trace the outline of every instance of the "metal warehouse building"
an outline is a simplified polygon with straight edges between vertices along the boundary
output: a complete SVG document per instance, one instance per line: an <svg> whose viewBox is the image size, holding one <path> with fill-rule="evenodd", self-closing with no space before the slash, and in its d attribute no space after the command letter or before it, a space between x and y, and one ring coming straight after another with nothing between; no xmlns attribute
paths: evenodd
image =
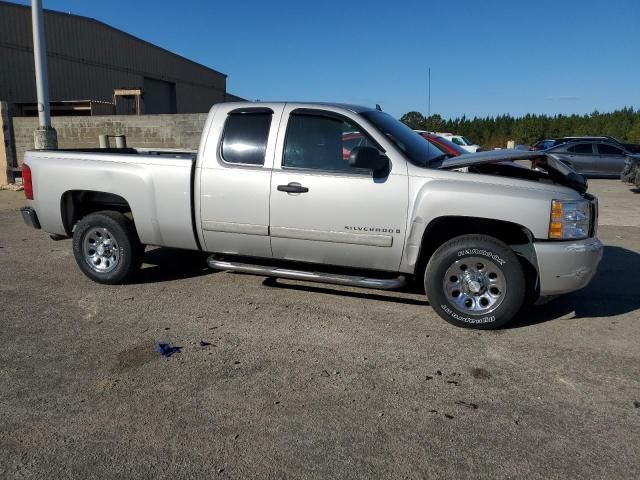
<svg viewBox="0 0 640 480"><path fill-rule="evenodd" d="M46 35L50 98L52 102L84 101L113 102L114 89L141 90L143 113L193 113L206 112L212 104L239 98L226 93L226 75L180 56L94 19L45 9L44 15ZM16 104L36 103L36 92L30 7L0 1L0 100Z"/></svg>

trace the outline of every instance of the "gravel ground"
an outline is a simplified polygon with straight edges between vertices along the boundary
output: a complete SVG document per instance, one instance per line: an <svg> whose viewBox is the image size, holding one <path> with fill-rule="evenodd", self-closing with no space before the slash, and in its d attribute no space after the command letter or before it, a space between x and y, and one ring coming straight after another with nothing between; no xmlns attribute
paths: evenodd
<svg viewBox="0 0 640 480"><path fill-rule="evenodd" d="M145 267L133 285L104 287L86 279L75 265L69 241L52 242L43 232L26 228L17 211L23 193L0 191L0 333L0 478L342 478L640 478L640 282L640 197L618 181L591 181L591 189L601 196L601 237L607 248L597 279L585 289L522 313L510 328L491 333L454 328L436 316L421 295L412 291L386 292L285 281L208 271L202 255L168 249L148 250ZM181 350L167 359L155 351L157 342L170 342Z"/></svg>

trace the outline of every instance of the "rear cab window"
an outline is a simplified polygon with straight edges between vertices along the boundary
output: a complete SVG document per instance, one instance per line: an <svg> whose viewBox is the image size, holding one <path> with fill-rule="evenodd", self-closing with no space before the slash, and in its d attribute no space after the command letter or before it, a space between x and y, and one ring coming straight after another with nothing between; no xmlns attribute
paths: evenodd
<svg viewBox="0 0 640 480"><path fill-rule="evenodd" d="M233 111L229 113L224 126L221 148L221 155L224 162L230 164L260 166L264 164L273 111L266 108L249 109Z"/></svg>

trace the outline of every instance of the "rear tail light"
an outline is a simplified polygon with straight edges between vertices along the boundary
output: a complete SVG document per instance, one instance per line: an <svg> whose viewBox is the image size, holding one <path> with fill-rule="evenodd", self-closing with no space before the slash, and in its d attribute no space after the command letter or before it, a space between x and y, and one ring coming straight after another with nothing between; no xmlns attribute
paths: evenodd
<svg viewBox="0 0 640 480"><path fill-rule="evenodd" d="M22 171L22 176L24 191L26 199L30 200L34 199L33 193L32 178L31 169L27 164L23 164Z"/></svg>

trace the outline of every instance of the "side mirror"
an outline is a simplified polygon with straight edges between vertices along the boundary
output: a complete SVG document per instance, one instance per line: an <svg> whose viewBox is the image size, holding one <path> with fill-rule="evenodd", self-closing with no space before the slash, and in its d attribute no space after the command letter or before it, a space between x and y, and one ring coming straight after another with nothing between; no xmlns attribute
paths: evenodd
<svg viewBox="0 0 640 480"><path fill-rule="evenodd" d="M375 175L379 175L388 171L389 161L387 157L380 154L378 149L371 147L357 147L352 150L349 156L349 163L351 167L371 170Z"/></svg>

